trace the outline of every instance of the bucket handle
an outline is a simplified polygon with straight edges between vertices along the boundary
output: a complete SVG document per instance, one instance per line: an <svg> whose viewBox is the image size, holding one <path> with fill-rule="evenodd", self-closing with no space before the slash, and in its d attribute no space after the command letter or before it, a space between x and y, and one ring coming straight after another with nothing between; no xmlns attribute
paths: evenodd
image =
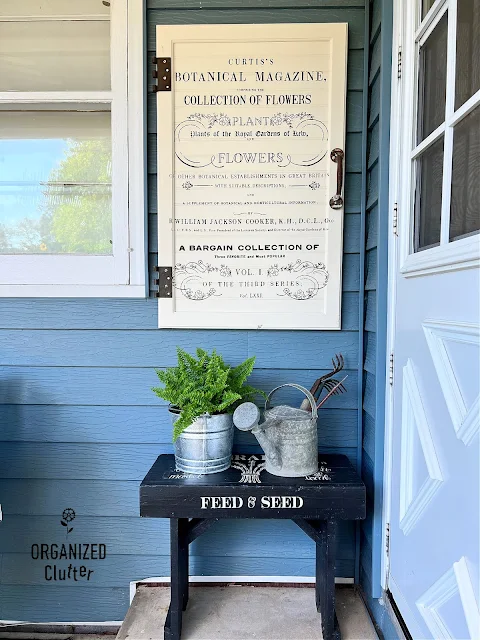
<svg viewBox="0 0 480 640"><path fill-rule="evenodd" d="M274 388L268 395L265 404L265 410L268 410L268 405L272 395L278 390L285 387L291 387L300 390L306 396L310 403L311 407L312 418L316 420L318 415L315 399L308 389L302 386L294 383L285 383Z"/></svg>

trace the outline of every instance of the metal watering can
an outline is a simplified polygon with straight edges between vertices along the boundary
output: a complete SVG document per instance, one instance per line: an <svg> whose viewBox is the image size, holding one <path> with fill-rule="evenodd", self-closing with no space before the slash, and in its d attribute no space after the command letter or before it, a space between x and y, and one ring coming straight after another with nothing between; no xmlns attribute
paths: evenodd
<svg viewBox="0 0 480 640"><path fill-rule="evenodd" d="M265 403L264 422L259 425L260 411L256 405L250 402L241 404L235 411L233 415L233 421L236 427L244 431L250 431L254 434L265 453L266 459L266 471L276 476L291 477L300 477L314 474L318 469L318 454L317 409L315 399L307 389L297 384L285 384L277 387L270 392ZM306 410L285 405L268 408L271 398L275 392L284 387L291 387L302 391L310 402L311 410Z"/></svg>

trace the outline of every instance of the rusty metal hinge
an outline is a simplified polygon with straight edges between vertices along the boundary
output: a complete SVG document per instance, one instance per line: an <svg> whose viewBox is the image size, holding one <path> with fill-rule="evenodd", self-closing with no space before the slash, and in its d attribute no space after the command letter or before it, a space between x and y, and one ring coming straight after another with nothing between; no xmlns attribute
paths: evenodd
<svg viewBox="0 0 480 640"><path fill-rule="evenodd" d="M402 52L401 47L399 47L397 55L397 78L401 80L402 74Z"/></svg>
<svg viewBox="0 0 480 640"><path fill-rule="evenodd" d="M398 204L394 202L393 213L393 234L398 237Z"/></svg>
<svg viewBox="0 0 480 640"><path fill-rule="evenodd" d="M153 85L153 92L162 91L160 92L171 91L171 57L153 57L152 60L154 67L152 74L153 78L157 80L156 84Z"/></svg>
<svg viewBox="0 0 480 640"><path fill-rule="evenodd" d="M389 360L390 365L389 366L389 382L390 386L393 386L394 376L394 356L393 352L391 352Z"/></svg>
<svg viewBox="0 0 480 640"><path fill-rule="evenodd" d="M172 267L160 266L156 266L154 270L159 272L159 278L153 280L153 283L159 287L158 291L155 293L155 297L162 298L172 298L173 276L172 271Z"/></svg>

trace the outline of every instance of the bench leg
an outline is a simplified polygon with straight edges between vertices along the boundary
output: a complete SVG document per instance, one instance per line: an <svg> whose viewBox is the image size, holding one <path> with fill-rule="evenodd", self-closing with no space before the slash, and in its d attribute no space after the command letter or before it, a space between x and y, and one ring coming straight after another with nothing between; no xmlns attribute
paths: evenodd
<svg viewBox="0 0 480 640"><path fill-rule="evenodd" d="M170 525L171 567L171 600L165 623L164 632L164 636L165 640L180 640L182 625L182 614L187 605L188 599L188 543L187 539L188 523L188 519L182 518L183 519L170 518Z"/></svg>
<svg viewBox="0 0 480 640"><path fill-rule="evenodd" d="M323 640L340 640L340 633L335 612L335 565L336 543L337 523L334 521L321 521L319 530L321 535L321 539L316 545L316 602L317 610L321 615L321 621Z"/></svg>

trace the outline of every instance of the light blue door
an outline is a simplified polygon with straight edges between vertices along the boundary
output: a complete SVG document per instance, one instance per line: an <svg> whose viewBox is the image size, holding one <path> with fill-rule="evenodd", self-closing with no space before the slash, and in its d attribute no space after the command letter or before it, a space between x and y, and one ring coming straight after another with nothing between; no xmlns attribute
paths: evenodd
<svg viewBox="0 0 480 640"><path fill-rule="evenodd" d="M478 67L480 28L480 3L469 0L410 1L397 4L397 33L402 30L400 78L395 80L399 128L393 128L393 142L399 163L394 163L393 189L398 207L398 234L392 245L395 268L395 299L392 305L395 335L393 342L393 424L391 442L390 544L388 586L412 636L417 640L448 638L459 640L480 638L479 613L479 499L480 347L479 338L480 280L479 276L480 182L480 77Z"/></svg>

